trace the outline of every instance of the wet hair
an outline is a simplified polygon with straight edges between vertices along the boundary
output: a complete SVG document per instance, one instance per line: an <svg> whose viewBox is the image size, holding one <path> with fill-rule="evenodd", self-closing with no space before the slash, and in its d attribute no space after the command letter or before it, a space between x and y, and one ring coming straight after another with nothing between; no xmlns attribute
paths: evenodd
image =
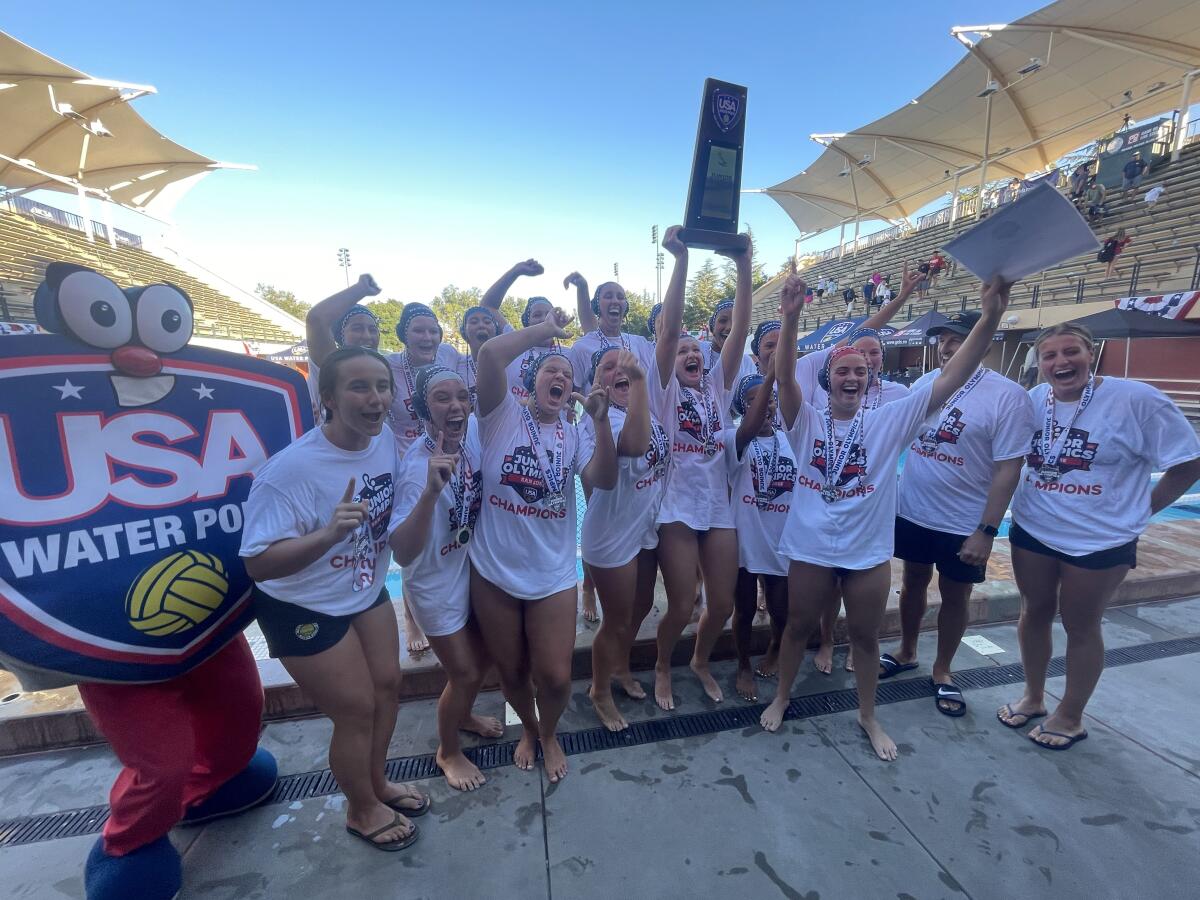
<svg viewBox="0 0 1200 900"><path fill-rule="evenodd" d="M456 379L466 385L460 375L446 366L431 364L417 369L414 376L414 387L412 397L413 412L423 421L431 421L431 417L428 404L428 392L435 385L444 380Z"/></svg>
<svg viewBox="0 0 1200 900"><path fill-rule="evenodd" d="M1036 354L1040 359L1040 350L1043 343L1049 338L1061 336L1074 336L1081 340L1090 353L1094 352L1094 339L1090 330L1085 326L1069 321L1056 324L1043 329L1037 336L1034 343Z"/></svg>
<svg viewBox="0 0 1200 900"><path fill-rule="evenodd" d="M345 345L344 332L347 325L352 317L358 315L365 315L371 318L378 327L379 320L375 313L364 305L356 304L349 309L335 324L333 328L333 337L337 346L341 347Z"/></svg>
<svg viewBox="0 0 1200 900"><path fill-rule="evenodd" d="M378 351L363 347L353 346L338 348L331 353L320 367L318 382L318 394L325 412L324 421L329 422L332 417L332 410L324 404L324 398L333 394L336 388L338 376L342 364L352 359L363 356L372 358L380 362L388 373L390 389L394 397L396 389L394 375L386 358Z"/></svg>

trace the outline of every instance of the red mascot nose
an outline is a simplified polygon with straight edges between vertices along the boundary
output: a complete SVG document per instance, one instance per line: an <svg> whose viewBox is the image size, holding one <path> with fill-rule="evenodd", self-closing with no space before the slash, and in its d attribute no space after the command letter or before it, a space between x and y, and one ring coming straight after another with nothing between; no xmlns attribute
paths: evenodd
<svg viewBox="0 0 1200 900"><path fill-rule="evenodd" d="M162 365L161 359L155 352L144 347L127 345L116 349L111 355L112 362L116 369L124 374L136 377L149 377L157 374L161 371Z"/></svg>

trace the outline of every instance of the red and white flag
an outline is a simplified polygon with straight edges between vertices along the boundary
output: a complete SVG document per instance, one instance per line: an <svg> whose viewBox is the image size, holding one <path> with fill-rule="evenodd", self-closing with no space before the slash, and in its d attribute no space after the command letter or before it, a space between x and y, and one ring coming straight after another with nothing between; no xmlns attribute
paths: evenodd
<svg viewBox="0 0 1200 900"><path fill-rule="evenodd" d="M1114 305L1120 309L1134 310L1169 319L1184 319L1200 297L1200 292L1190 291L1164 295L1120 298L1114 301Z"/></svg>

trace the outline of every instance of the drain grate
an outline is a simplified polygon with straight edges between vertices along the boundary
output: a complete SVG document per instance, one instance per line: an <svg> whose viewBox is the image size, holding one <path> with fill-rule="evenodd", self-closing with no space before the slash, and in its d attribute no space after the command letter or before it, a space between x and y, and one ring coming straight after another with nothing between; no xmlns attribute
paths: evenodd
<svg viewBox="0 0 1200 900"><path fill-rule="evenodd" d="M623 732L610 732L600 727L558 735L567 756L680 739L757 726L764 704L698 712L633 723ZM108 817L108 805L101 805L4 821L0 821L0 848L99 833ZM1122 666L1200 652L1200 638L1180 638L1106 650L1105 667ZM276 804L327 796L339 790L330 770L325 770L282 776L266 803ZM858 706L856 689L846 689L792 698L784 718L803 719L853 710ZM984 667L954 672L955 681L964 691L1022 683L1025 674L1020 663L996 667ZM932 697L935 691L927 678L879 682L876 705L886 705ZM440 773L432 753L388 760L385 769L390 780L413 781L435 777ZM512 765L516 740L479 746L463 751L483 770ZM1048 669L1049 678L1065 674L1065 657L1054 657Z"/></svg>

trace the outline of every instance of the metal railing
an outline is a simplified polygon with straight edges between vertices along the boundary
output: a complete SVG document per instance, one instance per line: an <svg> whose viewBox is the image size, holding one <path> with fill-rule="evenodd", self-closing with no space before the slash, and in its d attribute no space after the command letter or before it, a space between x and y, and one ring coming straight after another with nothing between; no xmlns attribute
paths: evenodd
<svg viewBox="0 0 1200 900"><path fill-rule="evenodd" d="M76 214L68 212L47 204L34 201L26 197L9 195L6 200L12 210L40 222L49 223L86 234L88 230L85 226L83 218ZM113 227L113 238L118 245L143 249L143 241L139 235ZM94 220L89 223L92 236L104 241L108 242L108 228L103 224Z"/></svg>

